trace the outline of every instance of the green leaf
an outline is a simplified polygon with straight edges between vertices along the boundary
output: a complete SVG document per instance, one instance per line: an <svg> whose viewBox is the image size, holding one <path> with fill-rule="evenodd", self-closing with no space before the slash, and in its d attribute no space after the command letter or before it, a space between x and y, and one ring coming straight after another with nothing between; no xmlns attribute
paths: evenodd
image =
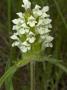
<svg viewBox="0 0 67 90"><path fill-rule="evenodd" d="M58 12L61 18L61 20L62 20L65 27L67 30L67 25L66 20L65 20L62 12L59 6L60 6L57 1L58 0L53 0L56 6Z"/></svg>
<svg viewBox="0 0 67 90"><path fill-rule="evenodd" d="M62 64L62 60L60 60L53 58L47 57L43 57L42 59L42 56L39 60L35 60L35 61L40 62L46 61L47 62L53 64L58 67L66 73L67 73L67 67L66 67Z"/></svg>
<svg viewBox="0 0 67 90"><path fill-rule="evenodd" d="M21 60L19 61L7 70L4 75L0 78L0 88L5 81L7 79L12 76L13 76L13 75L19 68L28 64L31 60Z"/></svg>
<svg viewBox="0 0 67 90"><path fill-rule="evenodd" d="M7 79L16 72L19 68L24 66L31 62L32 60L31 61L31 57L29 60L21 60L17 62L5 72L5 73L0 79L0 88L5 81ZM62 63L61 65L61 60L58 60L53 58L44 57L42 58L38 59L40 60L33 60L33 61L42 62L47 61L49 63L53 64L58 67L62 70L67 73L67 69Z"/></svg>

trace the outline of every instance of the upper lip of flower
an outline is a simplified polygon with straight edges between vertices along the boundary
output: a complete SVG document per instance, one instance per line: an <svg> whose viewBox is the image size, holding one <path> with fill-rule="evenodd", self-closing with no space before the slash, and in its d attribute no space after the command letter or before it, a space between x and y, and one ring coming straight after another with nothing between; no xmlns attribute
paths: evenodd
<svg viewBox="0 0 67 90"><path fill-rule="evenodd" d="M31 8L31 2L28 0L23 0L24 5L23 3L22 6L22 7L26 8L24 9L26 10L30 8Z"/></svg>
<svg viewBox="0 0 67 90"><path fill-rule="evenodd" d="M28 19L27 25L28 24L31 26L29 27L34 27L37 22L35 18L31 15Z"/></svg>

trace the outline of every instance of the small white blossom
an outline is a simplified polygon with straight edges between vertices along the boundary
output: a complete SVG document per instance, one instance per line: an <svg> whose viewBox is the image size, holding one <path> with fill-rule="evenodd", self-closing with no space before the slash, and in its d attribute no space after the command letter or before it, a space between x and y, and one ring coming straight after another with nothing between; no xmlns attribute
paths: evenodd
<svg viewBox="0 0 67 90"><path fill-rule="evenodd" d="M20 44L19 41L16 41L12 43L12 47L17 46Z"/></svg>
<svg viewBox="0 0 67 90"><path fill-rule="evenodd" d="M46 36L48 37L44 37L46 38L46 42L50 42L53 41L53 37L51 36Z"/></svg>
<svg viewBox="0 0 67 90"><path fill-rule="evenodd" d="M35 36L36 35L32 32L29 32L28 36L27 37L27 41L30 43L34 43L36 39Z"/></svg>
<svg viewBox="0 0 67 90"><path fill-rule="evenodd" d="M47 47L53 47L52 43L51 43L53 39L54 38L48 35L42 35L41 38L42 40L40 41L43 41L42 45L42 49L46 48Z"/></svg>
<svg viewBox="0 0 67 90"><path fill-rule="evenodd" d="M13 30L16 30L18 34L24 34L29 32L29 27L25 25L27 24L24 23L20 25L17 25L17 24L13 26Z"/></svg>
<svg viewBox="0 0 67 90"><path fill-rule="evenodd" d="M22 45L20 46L18 46L21 51L21 52L26 53L27 51L27 47Z"/></svg>
<svg viewBox="0 0 67 90"><path fill-rule="evenodd" d="M51 29L52 27L52 25L50 24L48 24L44 27L47 28Z"/></svg>
<svg viewBox="0 0 67 90"><path fill-rule="evenodd" d="M41 11L42 11L41 19L42 17L43 19L47 17L50 17L50 15L46 13L49 11L49 7L48 6L44 6Z"/></svg>
<svg viewBox="0 0 67 90"><path fill-rule="evenodd" d="M32 38L28 38L29 43L34 43L36 38L34 37L30 37Z"/></svg>
<svg viewBox="0 0 67 90"><path fill-rule="evenodd" d="M42 10L43 13L47 13L45 12L49 11L49 7L48 6L44 6Z"/></svg>
<svg viewBox="0 0 67 90"><path fill-rule="evenodd" d="M19 28L19 26L18 25L14 25L12 29L13 30L18 30Z"/></svg>
<svg viewBox="0 0 67 90"><path fill-rule="evenodd" d="M40 36L42 40L43 40L47 43L52 41L53 39L53 37L48 35L47 33L46 35L42 35Z"/></svg>
<svg viewBox="0 0 67 90"><path fill-rule="evenodd" d="M50 32L51 31L47 28L46 28L39 26L41 27L37 27L36 32L42 35L42 34L46 34Z"/></svg>
<svg viewBox="0 0 67 90"><path fill-rule="evenodd" d="M42 18L46 18L50 17L50 15L46 13L43 13L43 11L41 16Z"/></svg>
<svg viewBox="0 0 67 90"><path fill-rule="evenodd" d="M26 41L22 43L21 42L20 46L18 46L23 53L27 53L26 52L31 49L30 43L29 45Z"/></svg>
<svg viewBox="0 0 67 90"><path fill-rule="evenodd" d="M53 47L52 43L47 43L43 42L42 47L43 50L45 47Z"/></svg>
<svg viewBox="0 0 67 90"><path fill-rule="evenodd" d="M24 34L29 32L29 29L21 28L22 29L18 30L19 35L20 34Z"/></svg>
<svg viewBox="0 0 67 90"><path fill-rule="evenodd" d="M49 24L53 21L51 19L44 19L44 24Z"/></svg>
<svg viewBox="0 0 67 90"><path fill-rule="evenodd" d="M24 14L21 12L17 12L19 13L16 13L19 17L20 18L24 19Z"/></svg>
<svg viewBox="0 0 67 90"><path fill-rule="evenodd" d="M18 24L19 25L24 23L24 19L23 21L21 18L17 18L19 19L15 19L11 21L15 24Z"/></svg>
<svg viewBox="0 0 67 90"><path fill-rule="evenodd" d="M36 18L37 17L42 15L42 11L39 9L42 8L38 5L37 4L33 10L33 14Z"/></svg>
<svg viewBox="0 0 67 90"><path fill-rule="evenodd" d="M14 33L10 38L14 40L18 40L18 38Z"/></svg>
<svg viewBox="0 0 67 90"><path fill-rule="evenodd" d="M31 2L28 0L23 0L24 5L23 3L22 6L22 7L26 8L24 9L26 10L30 8L31 6Z"/></svg>
<svg viewBox="0 0 67 90"><path fill-rule="evenodd" d="M29 27L26 26L25 28L25 25L24 25L22 26L21 26L19 30L16 31L20 34L30 33L29 32Z"/></svg>
<svg viewBox="0 0 67 90"><path fill-rule="evenodd" d="M35 10L36 9L38 10L42 7L36 4L35 6Z"/></svg>
<svg viewBox="0 0 67 90"><path fill-rule="evenodd" d="M18 30L19 36L21 34L25 34L26 33L25 29L21 28L22 29Z"/></svg>
<svg viewBox="0 0 67 90"><path fill-rule="evenodd" d="M35 18L32 16L31 15L28 19L27 25L28 23L30 27L34 27L37 22Z"/></svg>
<svg viewBox="0 0 67 90"><path fill-rule="evenodd" d="M45 18L39 18L39 22L38 22L37 26L41 25L45 25L44 26L51 23L52 21L52 20L48 18L44 19Z"/></svg>

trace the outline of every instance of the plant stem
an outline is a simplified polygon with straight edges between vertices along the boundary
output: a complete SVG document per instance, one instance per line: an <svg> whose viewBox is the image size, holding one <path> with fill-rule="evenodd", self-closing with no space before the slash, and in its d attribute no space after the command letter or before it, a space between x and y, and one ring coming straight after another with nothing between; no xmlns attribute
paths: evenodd
<svg viewBox="0 0 67 90"><path fill-rule="evenodd" d="M7 4L8 8L7 6L8 10L8 23L7 21L8 27L8 33L10 38L11 25L11 0L7 0ZM5 82L5 86L6 90L13 90L12 77L11 75ZM8 60L6 66L5 71L5 73L10 66L11 66L11 60L12 54L11 56L12 52L12 48L9 48L10 51ZM9 38L9 44L11 47L11 40Z"/></svg>
<svg viewBox="0 0 67 90"><path fill-rule="evenodd" d="M33 61L31 62L30 63L30 71L31 83L31 89L29 90L35 90L35 62Z"/></svg>

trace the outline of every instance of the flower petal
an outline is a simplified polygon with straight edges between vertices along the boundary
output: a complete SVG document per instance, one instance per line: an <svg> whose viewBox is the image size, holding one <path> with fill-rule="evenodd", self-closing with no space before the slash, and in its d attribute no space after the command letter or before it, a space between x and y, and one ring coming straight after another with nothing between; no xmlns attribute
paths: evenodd
<svg viewBox="0 0 67 90"><path fill-rule="evenodd" d="M23 3L22 6L22 7L26 8L24 9L26 10L30 8L31 8L31 2L28 0L23 0L24 5Z"/></svg>
<svg viewBox="0 0 67 90"><path fill-rule="evenodd" d="M31 26L29 27L34 27L37 22L35 18L32 16L31 15L28 19L27 25L28 24Z"/></svg>

